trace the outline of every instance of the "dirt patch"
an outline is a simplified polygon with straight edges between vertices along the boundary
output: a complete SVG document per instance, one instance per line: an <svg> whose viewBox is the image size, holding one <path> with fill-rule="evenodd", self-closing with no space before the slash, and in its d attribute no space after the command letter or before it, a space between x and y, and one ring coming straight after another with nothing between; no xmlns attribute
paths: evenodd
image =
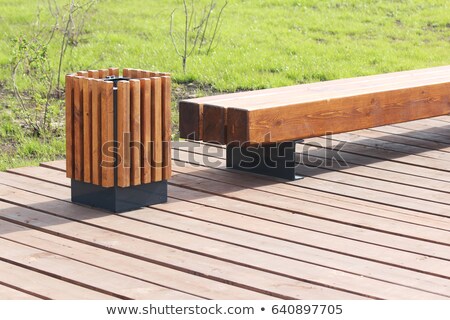
<svg viewBox="0 0 450 320"><path fill-rule="evenodd" d="M196 83L195 81L191 83L174 83L172 93L173 100L177 102L184 99L189 99L201 97L205 96L216 95L222 93L222 92L215 89L212 85Z"/></svg>

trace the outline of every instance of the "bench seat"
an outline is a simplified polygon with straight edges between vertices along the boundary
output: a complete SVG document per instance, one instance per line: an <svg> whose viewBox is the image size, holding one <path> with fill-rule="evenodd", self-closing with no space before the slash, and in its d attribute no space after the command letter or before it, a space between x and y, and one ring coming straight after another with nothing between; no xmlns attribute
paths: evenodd
<svg viewBox="0 0 450 320"><path fill-rule="evenodd" d="M253 144L300 140L305 138L321 136L330 133L339 133L437 116L450 114L450 66L439 67L344 79L261 90L242 92L185 100L179 103L181 137L223 144L234 142Z"/></svg>

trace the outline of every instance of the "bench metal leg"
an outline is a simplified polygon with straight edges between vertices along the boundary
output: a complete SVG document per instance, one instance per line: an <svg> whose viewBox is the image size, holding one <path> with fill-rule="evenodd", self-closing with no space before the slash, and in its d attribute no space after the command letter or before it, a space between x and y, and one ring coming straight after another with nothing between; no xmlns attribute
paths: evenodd
<svg viewBox="0 0 450 320"><path fill-rule="evenodd" d="M247 172L261 174L289 180L294 180L301 179L301 176L296 175L295 170L296 166L295 159L295 144L302 141L291 141L285 142L252 146L227 145L226 154L226 160L227 168L230 168Z"/></svg>

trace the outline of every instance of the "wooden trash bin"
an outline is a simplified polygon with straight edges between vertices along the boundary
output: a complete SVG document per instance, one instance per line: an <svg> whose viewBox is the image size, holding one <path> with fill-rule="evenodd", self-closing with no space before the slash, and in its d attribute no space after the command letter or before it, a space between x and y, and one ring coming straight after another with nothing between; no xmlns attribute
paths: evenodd
<svg viewBox="0 0 450 320"><path fill-rule="evenodd" d="M115 212L123 212L154 204L167 202L167 181L171 175L171 153L170 149L171 131L171 74L124 68L121 76L118 67L100 70L81 71L66 76L66 155L67 177L71 179L72 201L78 203Z"/></svg>

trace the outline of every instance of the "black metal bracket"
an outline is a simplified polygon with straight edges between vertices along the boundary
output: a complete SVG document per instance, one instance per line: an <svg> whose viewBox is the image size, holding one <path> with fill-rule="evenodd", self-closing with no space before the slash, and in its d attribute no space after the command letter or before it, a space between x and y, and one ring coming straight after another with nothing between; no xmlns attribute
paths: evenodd
<svg viewBox="0 0 450 320"><path fill-rule="evenodd" d="M304 140L292 141L275 143L254 145L238 145L228 144L226 151L226 167L247 172L260 174L290 180L295 180L304 178L295 174L296 165L295 156L295 145L303 141Z"/></svg>
<svg viewBox="0 0 450 320"><path fill-rule="evenodd" d="M72 202L93 207L98 208L117 213L134 210L147 206L167 202L167 182L166 180L122 188L117 186L109 188L99 186L89 183L82 182L72 179L71 184L71 190Z"/></svg>

